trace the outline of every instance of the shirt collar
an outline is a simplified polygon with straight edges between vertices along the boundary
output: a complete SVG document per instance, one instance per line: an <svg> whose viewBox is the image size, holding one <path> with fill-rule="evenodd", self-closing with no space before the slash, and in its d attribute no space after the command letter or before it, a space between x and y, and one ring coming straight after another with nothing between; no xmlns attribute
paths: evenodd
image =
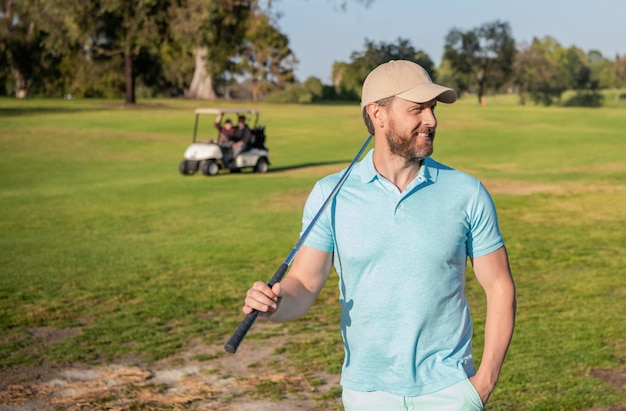
<svg viewBox="0 0 626 411"><path fill-rule="evenodd" d="M363 184L370 183L381 177L374 166L373 159L373 154L375 149L371 149L359 163L358 173ZM437 163L429 157L427 157L422 161L422 165L416 178L417 182L421 182L426 181L430 183L435 183L437 179L438 173Z"/></svg>

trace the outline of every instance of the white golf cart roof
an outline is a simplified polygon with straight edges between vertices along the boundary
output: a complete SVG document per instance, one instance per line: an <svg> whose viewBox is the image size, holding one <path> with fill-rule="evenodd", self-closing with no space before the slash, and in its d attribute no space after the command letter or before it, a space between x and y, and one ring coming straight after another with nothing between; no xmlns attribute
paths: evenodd
<svg viewBox="0 0 626 411"><path fill-rule="evenodd" d="M259 111L254 109L238 108L197 108L195 111L196 114L226 114L230 113L241 114L251 114L258 115Z"/></svg>
<svg viewBox="0 0 626 411"><path fill-rule="evenodd" d="M193 135L193 142L195 142L197 138L198 128L198 124L200 115L208 114L213 115L235 114L238 116L244 116L248 115L252 118L249 119L252 123L250 128L253 130L257 128L258 124L259 116L259 111L255 109L241 108L196 108L195 111L195 119Z"/></svg>

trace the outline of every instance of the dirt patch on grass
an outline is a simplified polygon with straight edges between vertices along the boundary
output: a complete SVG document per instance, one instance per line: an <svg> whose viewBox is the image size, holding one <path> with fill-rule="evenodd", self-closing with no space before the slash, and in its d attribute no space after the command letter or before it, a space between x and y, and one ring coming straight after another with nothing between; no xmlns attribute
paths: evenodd
<svg viewBox="0 0 626 411"><path fill-rule="evenodd" d="M590 374L593 377L598 378L611 385L619 391L626 392L626 368L622 369L614 369L592 368Z"/></svg>
<svg viewBox="0 0 626 411"><path fill-rule="evenodd" d="M80 333L80 327L69 328L59 329L48 327L32 327L29 331L32 337L38 340L40 344L47 345L63 340L63 339L71 337Z"/></svg>
<svg viewBox="0 0 626 411"><path fill-rule="evenodd" d="M320 374L303 376L288 368L278 369L276 364L283 364L281 355L275 353L273 347L279 346L284 336L263 340L247 340L235 355L227 354L221 346L206 346L197 342L183 353L148 366L139 364L115 364L95 366L75 365L61 368L48 364L26 367L15 367L0 374L0 411L70 410L134 410L138 409L211 410L304 410L340 410L339 376Z"/></svg>
<svg viewBox="0 0 626 411"><path fill-rule="evenodd" d="M561 194L568 191L567 187L560 185L548 184L528 183L520 181L494 180L485 180L483 183L490 193L495 194L524 195L530 195L538 193L557 193Z"/></svg>
<svg viewBox="0 0 626 411"><path fill-rule="evenodd" d="M277 372L276 367L267 364L282 364L281 355L275 354L273 348L282 342L283 336L264 340L247 340L235 355L224 353L222 346L206 346L197 342L180 355L160 361L152 366L121 364L94 366L77 366L58 368L42 365L37 372L15 369L8 373L0 373L2 377L0 388L0 411L66 410L70 411L99 410L123 411L140 409L161 410L217 410L232 411L236 410L273 411L277 409L290 411L341 410L339 376L322 374L303 376L286 368ZM623 392L626 385L626 369L611 369L593 368L590 373L590 377L599 378ZM583 411L626 411L622 403L608 408L594 407Z"/></svg>
<svg viewBox="0 0 626 411"><path fill-rule="evenodd" d="M620 369L592 368L590 372L591 377L597 378L614 387L617 391L626 392L626 368ZM622 403L620 403L608 408L593 407L588 409L577 411L626 411L626 406Z"/></svg>
<svg viewBox="0 0 626 411"><path fill-rule="evenodd" d="M285 365L284 355L276 352L275 347L281 347L287 338L294 340L299 336L281 336L264 339L246 339L235 355L227 354L221 345L208 346L198 341L191 342L185 351L175 356L147 365L131 360L122 363L93 366L79 365L60 366L44 363L33 366L19 366L0 372L0 411L66 410L71 411L98 410L127 411L140 409L161 410L174 410L273 411L277 409L290 411L341 410L339 376L320 373L306 375ZM589 376L604 381L624 393L626 385L626 369L591 368ZM75 334L77 329L58 330L44 327L29 330L41 348ZM626 411L623 403L607 408L595 407L580 411Z"/></svg>
<svg viewBox="0 0 626 411"><path fill-rule="evenodd" d="M599 183L594 185L577 183L547 184L527 182L516 180L482 180L483 183L490 193L495 194L522 195L530 195L540 193L550 193L554 194L577 193L602 192L613 192L619 190L625 190L626 186L619 186Z"/></svg>

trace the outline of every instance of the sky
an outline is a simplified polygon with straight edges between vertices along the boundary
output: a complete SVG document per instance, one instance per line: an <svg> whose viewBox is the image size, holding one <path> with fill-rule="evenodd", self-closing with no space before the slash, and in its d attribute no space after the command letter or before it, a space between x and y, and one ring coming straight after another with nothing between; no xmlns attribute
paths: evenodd
<svg viewBox="0 0 626 411"><path fill-rule="evenodd" d="M368 8L354 0L348 0L345 10L340 9L341 0L273 0L273 7L282 13L278 23L279 29L289 37L291 48L299 62L295 72L298 80L303 81L312 76L318 77L324 84L331 84L330 74L333 63L337 61L349 62L352 52L363 52L366 40L395 44L399 38L407 39L415 49L425 51L437 67L442 59L446 35L453 28L467 31L496 20L509 23L513 37L518 44L529 43L535 38L553 37L564 47L576 46L585 51L598 50L606 57L611 59L626 54L626 0L620 0L438 0L375 0Z"/></svg>

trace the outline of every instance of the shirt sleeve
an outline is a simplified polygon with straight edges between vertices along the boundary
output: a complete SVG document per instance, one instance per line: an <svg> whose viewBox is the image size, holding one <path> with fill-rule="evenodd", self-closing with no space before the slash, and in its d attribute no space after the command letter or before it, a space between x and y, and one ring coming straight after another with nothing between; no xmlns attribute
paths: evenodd
<svg viewBox="0 0 626 411"><path fill-rule="evenodd" d="M303 245L325 252L332 252L334 248L334 242L332 230L331 215L332 203L323 212L312 227L303 243ZM325 202L328 194L324 190L322 181L316 183L307 200L304 207L301 236L303 235Z"/></svg>
<svg viewBox="0 0 626 411"><path fill-rule="evenodd" d="M495 251L503 246L504 242L499 227L495 205L490 195L482 183L478 183L476 194L471 208L469 218L470 229L467 244L467 254L472 258L483 256Z"/></svg>

